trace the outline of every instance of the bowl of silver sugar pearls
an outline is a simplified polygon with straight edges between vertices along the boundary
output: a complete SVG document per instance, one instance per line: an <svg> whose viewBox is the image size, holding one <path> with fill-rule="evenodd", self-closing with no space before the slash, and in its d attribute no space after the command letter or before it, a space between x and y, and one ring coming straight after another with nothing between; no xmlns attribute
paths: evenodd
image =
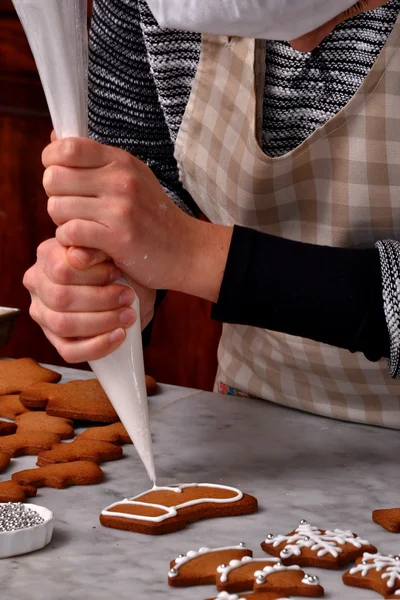
<svg viewBox="0 0 400 600"><path fill-rule="evenodd" d="M36 551L46 546L51 540L53 532L54 519L51 511L44 507L31 504L8 502L10 503L0 503L0 558L5 558Z"/></svg>

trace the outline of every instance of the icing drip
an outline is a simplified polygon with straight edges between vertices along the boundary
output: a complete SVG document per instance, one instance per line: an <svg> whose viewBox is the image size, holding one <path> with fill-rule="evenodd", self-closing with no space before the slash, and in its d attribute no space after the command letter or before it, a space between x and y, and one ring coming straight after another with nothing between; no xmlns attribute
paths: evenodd
<svg viewBox="0 0 400 600"><path fill-rule="evenodd" d="M232 487L216 484L199 484L193 483L191 484L181 484L171 487L160 487L154 486L152 490L143 493L130 499L126 499L112 504L104 509L101 514L104 516L118 517L153 522L160 522L176 516L179 509L205 503L231 503L239 501L243 498L243 493L239 490ZM172 491L178 494L188 487L207 487L231 491L235 493L234 497L221 499L217 498L201 498L195 499L170 507L158 504L146 502L142 502L138 499L153 491ZM165 514L157 516L152 516L138 515L120 512L110 512L113 507L124 504L151 507L165 511Z"/></svg>
<svg viewBox="0 0 400 600"><path fill-rule="evenodd" d="M179 573L179 568L186 564L195 558L199 556L211 553L215 553L220 551L233 550L243 550L246 548L242 545L238 545L236 546L224 547L212 549L205 547L201 548L197 551L189 550L185 556L181 556L175 559L175 562L172 573L169 570L169 577L176 577Z"/></svg>
<svg viewBox="0 0 400 600"><path fill-rule="evenodd" d="M375 570L379 573L382 572L381 577L383 580L387 579L386 583L388 588L393 588L398 580L400 582L400 557L392 555L383 555L379 553L375 554L364 553L362 562L357 565L350 570L351 575L358 573L364 578L371 570ZM394 595L400 596L400 589L396 590Z"/></svg>
<svg viewBox="0 0 400 600"><path fill-rule="evenodd" d="M281 558L288 558L293 555L300 556L303 548L309 548L314 551L317 551L317 556L322 557L330 553L335 559L343 550L340 546L349 543L359 549L364 545L370 545L368 541L355 536L350 530L346 530L336 529L332 531L328 530L323 533L316 527L306 523L299 525L294 534L289 536L279 535L275 537L270 536L263 542L266 544L272 544L274 548L287 541L287 543L280 553Z"/></svg>
<svg viewBox="0 0 400 600"><path fill-rule="evenodd" d="M231 572L241 567L245 564L252 562L265 562L269 564L273 562L279 563L279 559L270 558L266 559L259 559L246 556L239 560L235 559L230 561L229 566L222 565L217 568L217 571L220 575L221 573L220 580L221 583L226 583Z"/></svg>

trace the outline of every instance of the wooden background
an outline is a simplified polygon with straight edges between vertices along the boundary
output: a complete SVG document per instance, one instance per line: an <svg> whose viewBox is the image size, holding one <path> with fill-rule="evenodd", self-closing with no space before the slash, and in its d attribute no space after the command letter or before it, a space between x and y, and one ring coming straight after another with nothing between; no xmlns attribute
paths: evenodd
<svg viewBox="0 0 400 600"><path fill-rule="evenodd" d="M22 308L23 313L17 324L14 336L8 346L0 349L0 355L12 357L31 356L42 362L61 365L65 364L34 322L28 317L29 295L21 283L24 272L35 262L36 249L40 242L54 235L54 227L46 212L46 197L41 184L43 170L40 160L42 150L48 142L51 129L51 124L36 68L23 31L10 0L0 0L0 278L0 305ZM176 293L169 293L157 313L151 345L145 352L146 370L159 381L211 390L216 369L216 350L221 326L209 319L210 307L208 302ZM78 365L84 368L88 365Z"/></svg>

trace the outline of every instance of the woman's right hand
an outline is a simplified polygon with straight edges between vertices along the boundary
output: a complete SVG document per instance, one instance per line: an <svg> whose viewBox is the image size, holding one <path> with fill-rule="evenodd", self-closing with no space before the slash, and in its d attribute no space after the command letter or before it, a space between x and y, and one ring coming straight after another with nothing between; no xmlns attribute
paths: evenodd
<svg viewBox="0 0 400 600"><path fill-rule="evenodd" d="M136 317L135 311L130 307L136 295L129 287L114 283L121 277L121 273L103 252L97 250L87 251L80 255L79 248L66 248L60 245L56 239L50 239L40 245L37 252L37 261L25 274L23 283L31 295L30 315L40 325L48 339L67 362L74 363L96 360L112 352L122 343L126 335L126 329L134 324ZM140 301L142 329L150 322L154 313L155 291L143 287L135 283L134 287Z"/></svg>

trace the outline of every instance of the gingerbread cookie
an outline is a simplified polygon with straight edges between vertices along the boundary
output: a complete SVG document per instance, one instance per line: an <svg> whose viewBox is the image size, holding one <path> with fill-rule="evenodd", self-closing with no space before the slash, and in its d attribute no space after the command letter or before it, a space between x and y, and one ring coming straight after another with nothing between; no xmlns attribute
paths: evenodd
<svg viewBox="0 0 400 600"><path fill-rule="evenodd" d="M145 377L147 393L148 396L152 396L156 394L157 392L157 385L156 381L153 377L146 375Z"/></svg>
<svg viewBox="0 0 400 600"><path fill-rule="evenodd" d="M114 503L103 510L100 516L100 522L105 526L152 535L171 533L185 528L186 524L202 519L227 516L242 515L257 512L258 504L256 499L234 488L226 486L213 484L183 484L178 486L155 488L133 498Z"/></svg>
<svg viewBox="0 0 400 600"><path fill-rule="evenodd" d="M50 487L59 489L63 489L72 485L88 485L97 484L101 482L103 478L103 473L100 467L96 463L87 461L75 461L73 462L48 465L43 467L25 470L12 474L12 480L24 486L45 487Z"/></svg>
<svg viewBox="0 0 400 600"><path fill-rule="evenodd" d="M215 584L217 568L221 564L235 560L239 561L245 557L252 557L252 551L246 548L245 543L240 543L239 545L219 548L201 548L197 551L189 551L185 555L181 554L175 560L171 561L168 576L168 582L171 587L186 587L191 586Z"/></svg>
<svg viewBox="0 0 400 600"><path fill-rule="evenodd" d="M29 409L25 408L21 403L19 398L19 394L14 395L6 395L0 396L0 417L10 419L15 419L16 416L29 412Z"/></svg>
<svg viewBox="0 0 400 600"><path fill-rule="evenodd" d="M372 514L373 521L378 524L386 530L393 533L400 533L400 508L395 508L391 509L384 509L374 510Z"/></svg>
<svg viewBox="0 0 400 600"><path fill-rule="evenodd" d="M9 466L10 460L11 459L10 455L0 450L0 472L2 472Z"/></svg>
<svg viewBox="0 0 400 600"><path fill-rule="evenodd" d="M17 429L17 425L14 423L12 423L5 421L0 420L0 436L5 436L10 435L15 433Z"/></svg>
<svg viewBox="0 0 400 600"><path fill-rule="evenodd" d="M36 464L40 467L51 464L64 463L68 463L74 461L88 461L98 463L120 459L123 453L121 447L116 445L105 442L101 442L90 440L75 440L70 443L59 443L54 445L51 450L45 451L40 453Z"/></svg>
<svg viewBox="0 0 400 600"><path fill-rule="evenodd" d="M320 597L324 595L324 589L320 586L318 577L306 573L296 565L286 566L279 562L271 566L267 566L262 569L255 572L254 592L275 592L284 595L291 595L305 597Z"/></svg>
<svg viewBox="0 0 400 600"><path fill-rule="evenodd" d="M367 541L362 539L348 530L336 529L332 531L319 529L302 520L298 528L287 535L279 535L269 534L261 545L262 549L267 553L279 558L285 566L296 564L303 566L338 569L360 556L365 552L376 552L376 548Z"/></svg>
<svg viewBox="0 0 400 600"><path fill-rule="evenodd" d="M224 592L220 592L216 598L208 599L211 600L291 600L288 598L283 598L281 594L279 594L272 592L262 592L246 594L239 596L235 594L231 594Z"/></svg>
<svg viewBox="0 0 400 600"><path fill-rule="evenodd" d="M120 419L97 379L77 380L58 385L50 384L37 384L23 390L20 396L21 403L27 408L34 410L45 410L48 415L71 419L110 423L116 422Z"/></svg>
<svg viewBox="0 0 400 600"><path fill-rule="evenodd" d="M385 598L400 598L400 556L364 553L364 555L356 560L356 566L347 571L343 576L343 581L345 585L373 590L379 593Z"/></svg>
<svg viewBox="0 0 400 600"><path fill-rule="evenodd" d="M40 366L35 360L28 358L8 360L0 360L0 396L19 393L25 388L39 382L48 382L55 383L61 380L61 375L58 373Z"/></svg>
<svg viewBox="0 0 400 600"><path fill-rule="evenodd" d="M58 435L60 439L70 439L74 437L73 420L63 418L50 416L41 411L31 411L16 417L15 421L19 434L34 431L38 433L52 433Z"/></svg>
<svg viewBox="0 0 400 600"><path fill-rule="evenodd" d="M32 497L36 495L37 491L35 487L29 486L23 486L14 481L9 480L4 482L0 482L0 502L22 502L28 497Z"/></svg>
<svg viewBox="0 0 400 600"><path fill-rule="evenodd" d="M107 442L120 445L125 444L131 444L132 442L125 428L120 422L109 425L89 428L74 438L77 440L83 439Z"/></svg>
<svg viewBox="0 0 400 600"><path fill-rule="evenodd" d="M24 455L36 455L45 450L51 449L53 445L60 441L60 437L56 434L41 432L38 433L31 431L24 433L18 433L0 438L0 450L1 450L7 453L12 457L16 457Z"/></svg>
<svg viewBox="0 0 400 600"><path fill-rule="evenodd" d="M267 566L273 566L279 563L279 559L271 558L254 558L247 556L240 559L234 559L230 561L225 561L219 565L217 569L216 586L219 591L225 591L231 593L238 593L252 590L254 583L254 573L262 569Z"/></svg>

